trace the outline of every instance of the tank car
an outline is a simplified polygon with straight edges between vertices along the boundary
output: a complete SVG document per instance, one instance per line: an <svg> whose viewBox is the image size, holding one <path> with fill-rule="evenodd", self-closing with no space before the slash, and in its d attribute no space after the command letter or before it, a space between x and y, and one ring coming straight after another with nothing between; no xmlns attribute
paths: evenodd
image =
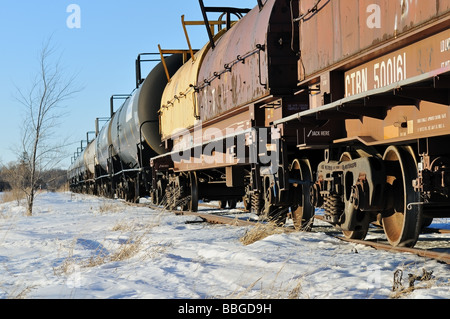
<svg viewBox="0 0 450 319"><path fill-rule="evenodd" d="M86 172L85 167L83 161L83 157L81 157L77 155L77 157L73 162L69 168L68 171L67 175L70 187L71 190L77 192L81 193L84 192L83 186L86 174L84 173Z"/></svg>
<svg viewBox="0 0 450 319"><path fill-rule="evenodd" d="M165 59L118 111L97 138L95 185L106 192L128 198L149 194L154 202L173 209L197 210L199 201L219 200L221 207L233 207L241 200L247 209L281 224L291 217L297 229L308 229L317 213L323 210L325 219L343 231L346 237L364 239L371 224L382 226L390 243L395 246L414 246L422 228L436 217L450 217L449 178L449 144L450 68L450 0L389 1L259 0L253 10L224 7L207 7L199 0L210 42L184 62L170 67L172 58ZM223 13L219 21L209 22L210 12ZM211 25L225 25L217 34L211 32ZM155 97L148 103L146 96Z"/></svg>
<svg viewBox="0 0 450 319"><path fill-rule="evenodd" d="M369 1L300 1L300 8L292 20L298 33L298 98L302 96L307 103L307 109L289 117L276 119L273 124L281 129L293 129L297 131L297 143L300 154L306 154L315 172L310 189L310 198L313 205L324 209L326 219L341 229L348 238L365 238L370 223L382 224L388 241L395 246L414 246L423 226L429 225L433 217L450 216L449 187L449 151L446 146L449 142L449 77L450 1L379 1L375 4ZM310 154L320 148L325 154L319 162Z"/></svg>
<svg viewBox="0 0 450 319"><path fill-rule="evenodd" d="M275 147L277 141L271 137L272 133L263 116L267 107L273 109L280 99L291 100L297 85L297 57L290 44L292 39L291 6L296 7L295 2L270 0L250 11L231 8L205 8L200 0L205 18L205 25L210 26L207 17L208 9L213 12L222 11L229 17L247 14L236 23L226 22L228 27L214 37L210 35L210 41L194 58L178 71L164 92L161 104L161 133L168 153L152 159L152 166L155 172L153 185L154 197L158 200L165 195L169 207L197 208L199 198L205 201L219 200L222 206L235 207L237 201L244 200L249 208L253 205L256 211L272 214L272 208L264 209L260 193L267 190L260 190L260 169L270 169L270 161L264 161L264 168L254 166L262 162L260 154L267 154L267 149ZM282 110L284 117L299 110L297 104ZM274 148L270 157L275 159L280 153ZM266 189L274 180L266 180ZM258 177L251 175L252 169Z"/></svg>
<svg viewBox="0 0 450 319"><path fill-rule="evenodd" d="M208 200L242 196L247 207L260 214L282 222L290 213L297 227L307 227L315 213L315 208L323 208L327 220L341 229L346 237L364 238L371 222L383 225L388 241L394 246L414 246L421 230L433 217L449 215L447 151L438 146L448 139L447 122L449 99L448 73L449 69L449 1L380 1L375 4L367 1L281 1L263 2L223 35L210 41L198 66L198 76L188 85L196 94L194 103L178 97L175 103L162 103L161 122L165 121L170 108L176 115L187 109L193 116L189 126L179 120L183 133L169 131L178 125L170 125L163 135L171 138L174 148L171 153L152 159L152 165L159 174L166 169L165 182L152 185L161 192L161 183L168 185L166 194L172 207L186 199L192 208L199 199ZM260 154L271 157L268 162L261 159ZM180 70L180 79L187 74Z"/></svg>
<svg viewBox="0 0 450 319"><path fill-rule="evenodd" d="M91 141L88 144L86 148L84 148L82 143L80 150L82 150L80 154L77 153L74 159L72 164L68 170L68 178L69 184L72 190L79 192L93 194L95 187L95 143Z"/></svg>
<svg viewBox="0 0 450 319"><path fill-rule="evenodd" d="M161 138L159 134L159 124L158 113L162 92L167 82L165 75L165 69L160 61L152 70L145 80L138 79L136 89L128 96L123 104L116 112L113 108L114 95L111 99L111 117L104 126L97 134L96 138L74 163L69 170L69 175L72 185L72 189L80 190L79 184L87 182L83 172L89 171L92 177L92 189L90 193L108 197L115 197L133 201L149 192L149 184L151 180L151 174L149 168L150 158L163 152L161 145ZM166 58L165 66L171 75L183 64L183 55L175 54ZM80 158L89 156L89 162L82 162Z"/></svg>
<svg viewBox="0 0 450 319"><path fill-rule="evenodd" d="M95 154L96 160L95 173L96 171L96 182L97 194L102 196L109 197L113 197L113 190L111 182L110 183L112 173L111 162L110 158L113 158L116 154L114 148L110 147L112 145L111 130L112 117L115 117L112 114L111 118L104 126L97 135L95 142L96 148Z"/></svg>

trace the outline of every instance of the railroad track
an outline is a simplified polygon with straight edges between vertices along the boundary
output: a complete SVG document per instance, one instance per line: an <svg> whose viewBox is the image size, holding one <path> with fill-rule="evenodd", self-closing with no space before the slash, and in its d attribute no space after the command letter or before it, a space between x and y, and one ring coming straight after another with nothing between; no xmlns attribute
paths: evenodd
<svg viewBox="0 0 450 319"><path fill-rule="evenodd" d="M336 238L343 241L368 246L378 250L382 250L387 251L401 253L409 253L417 255L423 257L432 259L449 264L450 264L450 253L446 252L440 252L429 249L419 248L417 246L413 248L403 247L394 247L387 243L380 241L380 239L369 239L363 240L351 239L341 236L333 236ZM450 230L446 229L435 229L427 228L422 232L430 234L433 233L442 234L446 234L450 233ZM322 221L327 222L320 215L316 215L315 218ZM450 244L446 250L450 251ZM418 245L421 245L421 241L419 239ZM447 238L447 242L450 242L450 238Z"/></svg>
<svg viewBox="0 0 450 319"><path fill-rule="evenodd" d="M343 237L335 237L344 241L363 245L372 247L378 250L383 250L393 252L407 253L411 253L422 257L434 259L438 261L450 264L450 254L448 253L437 252L435 251L417 248L398 247L394 247L390 245L382 243L372 241L368 240L362 240L350 239Z"/></svg>
<svg viewBox="0 0 450 319"><path fill-rule="evenodd" d="M139 204L139 206L146 206L152 209L163 210L177 215L190 216L194 216L200 218L204 222L215 224L224 224L242 227L255 226L261 223L260 221L254 220L247 218L240 218L239 214L231 212L225 212L217 213L220 209L216 206L209 204L202 204L199 206L209 208L211 212L193 212L173 210L167 210L159 206L156 206L152 204ZM341 240L347 242L371 247L378 250L382 250L397 253L411 253L422 257L436 260L450 265L450 253L437 251L429 249L400 247L394 247L386 243L381 242L376 239L374 240L362 240L350 239L337 235L331 234L329 235ZM448 234L450 231L446 229L426 229L424 233L431 233ZM291 232L295 231L293 227L282 227L287 232ZM320 215L316 215L315 219L324 221ZM320 229L322 227L313 226L313 228ZM333 227L329 228L339 231ZM450 251L450 246L446 249ZM450 242L450 238L446 239Z"/></svg>

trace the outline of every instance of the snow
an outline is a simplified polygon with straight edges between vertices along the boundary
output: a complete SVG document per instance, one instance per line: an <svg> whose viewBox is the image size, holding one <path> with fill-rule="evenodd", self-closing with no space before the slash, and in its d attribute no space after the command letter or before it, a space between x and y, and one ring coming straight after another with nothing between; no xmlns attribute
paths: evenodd
<svg viewBox="0 0 450 319"><path fill-rule="evenodd" d="M369 299L406 298L447 299L450 295L450 266L410 254L390 253L340 241L322 232L289 232L273 235L246 246L240 240L251 228L201 223L197 217L176 215L143 207L133 207L123 202L69 193L45 193L38 196L33 217L25 217L25 209L14 202L0 204L0 298L53 299L229 299ZM433 279L416 283L414 291L393 292L394 272L399 269L403 271L403 286L408 287L408 274L420 275L424 269L433 272Z"/></svg>

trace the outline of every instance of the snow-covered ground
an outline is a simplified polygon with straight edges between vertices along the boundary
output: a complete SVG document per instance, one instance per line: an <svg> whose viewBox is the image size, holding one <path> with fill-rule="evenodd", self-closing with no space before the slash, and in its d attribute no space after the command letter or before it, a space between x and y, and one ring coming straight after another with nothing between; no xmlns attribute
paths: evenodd
<svg viewBox="0 0 450 319"><path fill-rule="evenodd" d="M24 217L25 209L14 202L0 204L0 298L89 299L119 298L130 299L258 299L265 298L334 299L355 298L382 299L395 297L408 298L450 298L450 266L412 255L377 251L371 248L342 242L321 232L276 234L246 246L240 240L251 228L197 223L197 217L177 216L143 207L133 207L121 202L67 193L49 193L38 196L33 217ZM408 288L408 274L421 275L424 270L433 272L431 280L416 282L414 291L393 292L394 274L399 269L403 272L402 284Z"/></svg>

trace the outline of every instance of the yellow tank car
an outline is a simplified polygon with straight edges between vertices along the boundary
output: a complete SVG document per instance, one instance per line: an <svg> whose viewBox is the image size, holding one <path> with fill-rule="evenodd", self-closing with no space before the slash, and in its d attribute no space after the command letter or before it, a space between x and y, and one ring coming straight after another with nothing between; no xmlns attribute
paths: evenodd
<svg viewBox="0 0 450 319"><path fill-rule="evenodd" d="M160 117L160 132L163 141L171 139L174 134L178 134L183 131L188 130L194 126L199 115L197 107L196 94L195 88L198 83L198 74L201 64L206 53L210 48L209 44L195 54L195 59L191 59L183 65L171 79L165 89L161 100Z"/></svg>

